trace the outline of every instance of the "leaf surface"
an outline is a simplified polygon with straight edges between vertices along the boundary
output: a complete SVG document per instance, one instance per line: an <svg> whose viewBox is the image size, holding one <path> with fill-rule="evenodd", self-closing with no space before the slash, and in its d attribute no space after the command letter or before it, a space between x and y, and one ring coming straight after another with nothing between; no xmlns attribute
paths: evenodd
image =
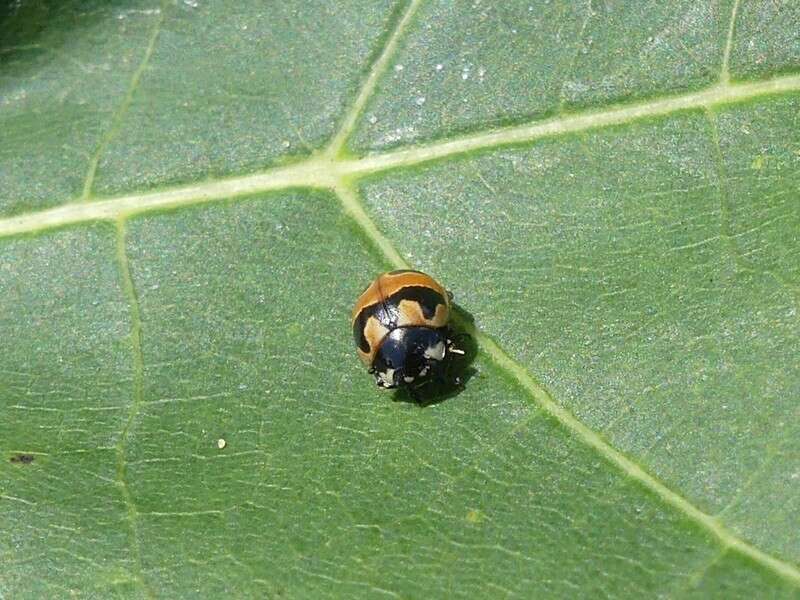
<svg viewBox="0 0 800 600"><path fill-rule="evenodd" d="M430 596L797 597L800 590L800 430L798 356L800 349L800 75L799 16L791 3L734 2L642 4L384 2L288 3L267 7L258 2L28 2L0 7L0 408L0 560L0 596L190 597L200 595L319 597ZM452 289L480 349L464 392L424 409L379 393L355 357L349 325L350 305L370 279L385 269L410 266L428 271Z"/></svg>

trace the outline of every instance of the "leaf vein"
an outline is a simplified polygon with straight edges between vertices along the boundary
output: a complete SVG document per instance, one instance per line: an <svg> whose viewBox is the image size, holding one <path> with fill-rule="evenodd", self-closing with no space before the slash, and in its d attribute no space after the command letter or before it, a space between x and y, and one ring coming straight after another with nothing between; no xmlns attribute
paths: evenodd
<svg viewBox="0 0 800 600"><path fill-rule="evenodd" d="M800 569L759 549L734 534L712 516L702 511L685 498L673 490L605 440L601 435L586 425L556 401L546 389L539 384L527 370L485 333L473 328L471 332L482 352L499 368L504 371L522 386L536 406L551 416L580 441L595 451L604 459L619 469L626 476L634 480L717 539L722 549L731 549L800 587ZM337 194L346 213L350 214L387 261L397 268L409 268L409 264L382 233L367 214L359 198L352 189L344 186L337 188Z"/></svg>
<svg viewBox="0 0 800 600"><path fill-rule="evenodd" d="M731 53L736 21L740 0L735 0L731 12L722 61L720 77L720 82L726 84L730 82L729 62Z"/></svg>
<svg viewBox="0 0 800 600"><path fill-rule="evenodd" d="M116 482L121 491L129 527L129 534L134 571L132 575L150 599L156 596L148 586L143 576L142 557L139 539L138 524L139 512L132 496L127 479L126 459L127 445L137 417L143 404L143 388L144 364L141 343L141 321L139 304L130 270L126 249L126 232L124 222L117 221L117 236L116 259L123 290L129 305L131 324L130 338L133 367L133 396L123 428L115 448L117 460L116 471Z"/></svg>
<svg viewBox="0 0 800 600"><path fill-rule="evenodd" d="M345 117L339 130L334 136L324 154L334 159L339 155L354 129L381 76L385 73L401 38L408 24L412 19L422 0L412 0L387 39L386 43L379 56L372 66L353 104Z"/></svg>
<svg viewBox="0 0 800 600"><path fill-rule="evenodd" d="M127 90L122 102L111 118L109 128L100 140L90 160L88 169L85 178L80 200L85 201L90 199L99 162L110 144L117 134L124 118L132 102L136 89L154 51L164 20L165 5L163 3L153 26L141 61L132 76Z"/></svg>
<svg viewBox="0 0 800 600"><path fill-rule="evenodd" d="M73 224L102 220L118 220L142 213L252 195L269 191L301 187L333 189L339 181L359 178L390 170L497 147L518 144L616 125L622 125L646 118L664 116L681 111L710 108L774 95L800 91L800 73L755 82L713 86L702 91L626 105L575 113L506 128L475 133L415 147L352 159L315 156L287 166L276 167L248 175L220 179L152 192L137 193L89 202L74 201L52 208L0 219L0 237L37 232Z"/></svg>

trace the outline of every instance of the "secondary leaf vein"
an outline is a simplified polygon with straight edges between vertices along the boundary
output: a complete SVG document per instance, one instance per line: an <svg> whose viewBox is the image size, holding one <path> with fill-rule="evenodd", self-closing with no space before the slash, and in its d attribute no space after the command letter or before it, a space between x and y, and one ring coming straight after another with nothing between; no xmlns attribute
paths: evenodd
<svg viewBox="0 0 800 600"><path fill-rule="evenodd" d="M126 509L134 571L133 575L148 597L155 598L153 592L149 589L143 576L142 558L139 540L138 525L139 513L130 491L127 479L126 459L127 445L137 417L143 404L143 387L144 365L141 343L141 320L138 300L130 270L126 249L126 232L124 223L120 220L117 224L117 240L116 257L123 290L129 305L131 324L130 338L133 369L133 396L125 423L115 448L117 460L116 482L121 492Z"/></svg>
<svg viewBox="0 0 800 600"><path fill-rule="evenodd" d="M582 442L594 450L602 457L622 471L624 475L635 480L717 539L722 548L734 550L800 587L800 571L794 566L770 555L733 534L716 519L702 511L685 498L671 489L606 441L602 436L587 426L561 405L517 362L499 345L486 334L474 328L472 332L481 351L522 386L537 406L550 415ZM345 211L350 214L387 261L397 268L410 268L409 264L380 231L367 214L359 198L351 188L340 186L336 191Z"/></svg>
<svg viewBox="0 0 800 600"><path fill-rule="evenodd" d="M346 115L340 128L325 151L325 155L334 158L339 155L355 127L364 107L371 97L379 79L385 72L394 54L400 39L421 3L421 0L412 0L406 10L389 36L385 45L372 67L357 96L355 101Z"/></svg>
<svg viewBox="0 0 800 600"><path fill-rule="evenodd" d="M116 137L122 122L132 102L135 91L155 49L156 44L164 19L165 6L162 5L151 31L150 36L141 61L131 78L128 88L122 102L111 118L110 126L100 141L90 160L88 170L86 175L80 200L85 201L90 198L99 162L113 139Z"/></svg>
<svg viewBox="0 0 800 600"><path fill-rule="evenodd" d="M740 0L735 0L731 12L724 50L720 76L720 82L727 85L730 81L729 63L735 29L735 26Z"/></svg>

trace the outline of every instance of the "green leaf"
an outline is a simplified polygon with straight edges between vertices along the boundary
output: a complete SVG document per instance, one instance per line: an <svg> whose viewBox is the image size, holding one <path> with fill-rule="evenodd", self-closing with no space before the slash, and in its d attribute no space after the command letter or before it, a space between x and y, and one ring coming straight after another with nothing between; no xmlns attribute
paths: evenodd
<svg viewBox="0 0 800 600"><path fill-rule="evenodd" d="M800 378L796 358L800 352L800 14L791 2L558 3L554 2L217 2L209 0L102 2L25 0L0 6L0 496L0 597L495 597L800 597ZM357 294L378 272L408 265L432 273L452 291L479 350L463 392L424 408L378 392L352 348L349 313Z"/></svg>

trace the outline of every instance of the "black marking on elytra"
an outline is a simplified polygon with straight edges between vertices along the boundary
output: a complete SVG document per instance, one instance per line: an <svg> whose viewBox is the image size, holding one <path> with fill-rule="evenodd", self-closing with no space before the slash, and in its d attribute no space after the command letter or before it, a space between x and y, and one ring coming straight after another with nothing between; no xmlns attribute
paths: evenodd
<svg viewBox="0 0 800 600"><path fill-rule="evenodd" d="M425 318L429 320L435 316L438 305L446 305L446 299L434 289L424 286L408 286L402 288L384 300L363 308L354 320L353 331L355 342L364 353L369 353L370 346L364 334L364 329L370 317L375 316L378 321L390 331L397 329L400 316L399 311L399 303L403 300L414 301L418 303Z"/></svg>

